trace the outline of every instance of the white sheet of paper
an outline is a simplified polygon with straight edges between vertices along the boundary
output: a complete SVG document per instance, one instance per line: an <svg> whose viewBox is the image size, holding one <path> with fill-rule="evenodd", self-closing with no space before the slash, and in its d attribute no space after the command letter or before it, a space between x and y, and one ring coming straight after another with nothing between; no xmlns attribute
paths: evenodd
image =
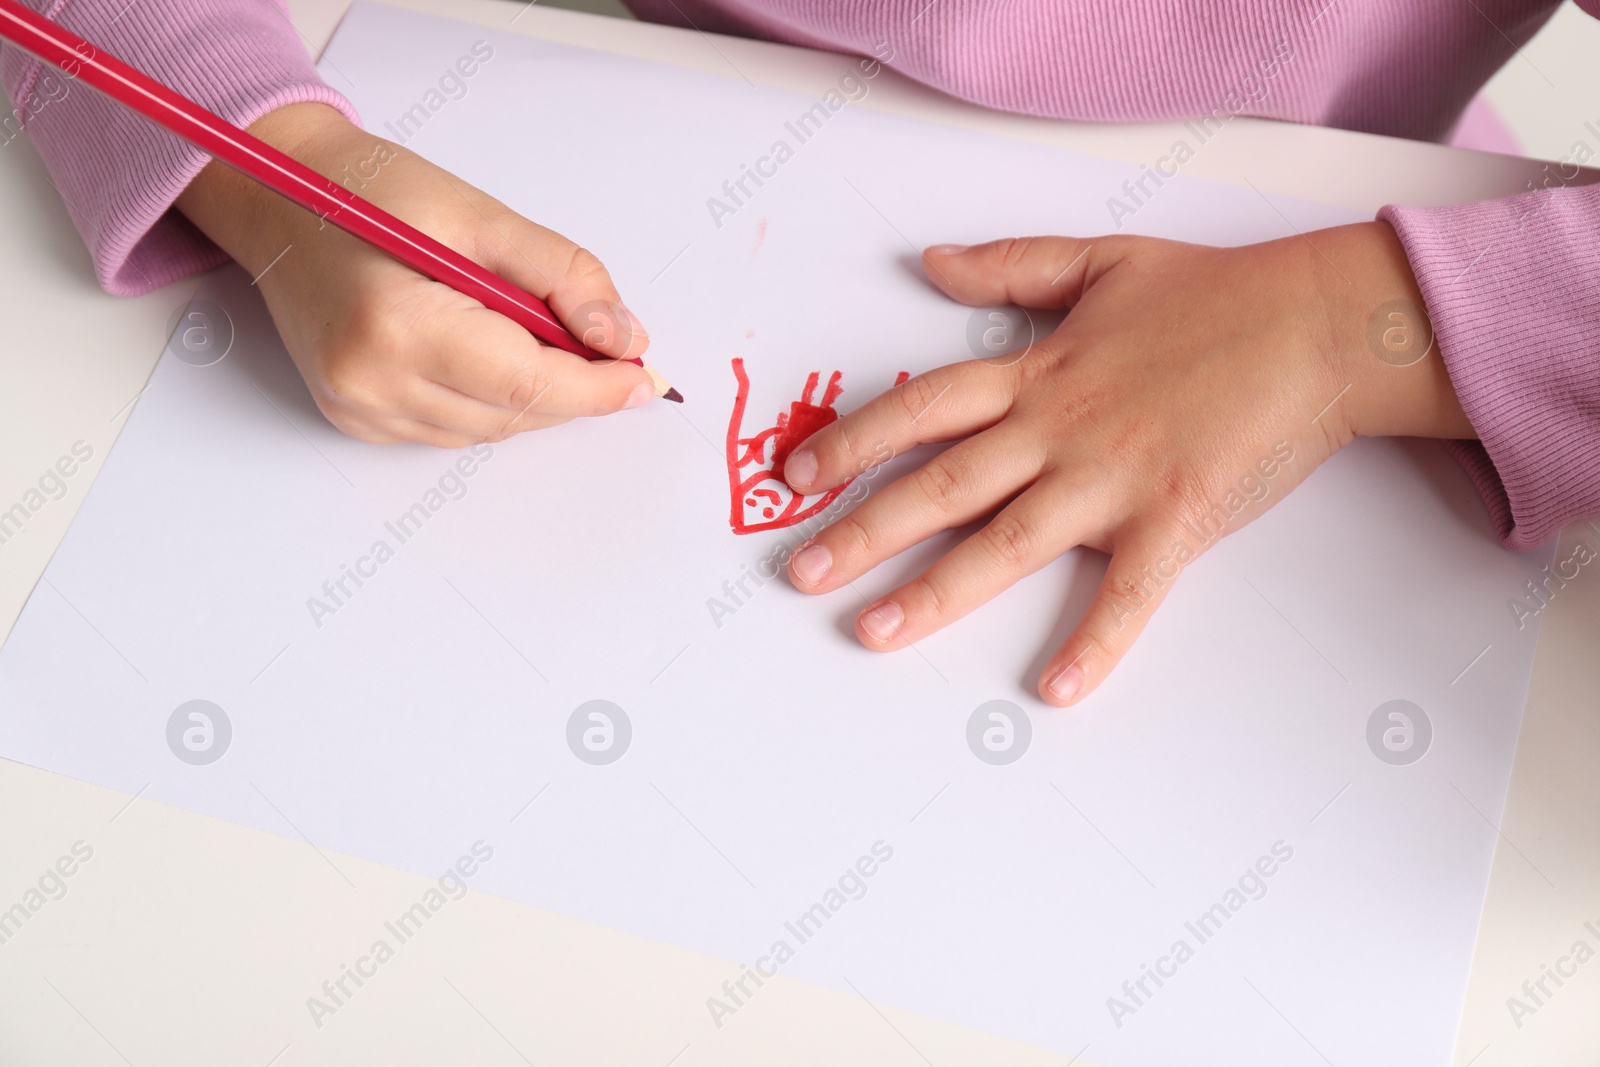
<svg viewBox="0 0 1600 1067"><path fill-rule="evenodd" d="M362 4L342 26L323 66L376 130L408 113L480 39L494 52L424 123L411 146L600 254L655 339L651 357L689 399L497 444L460 477L461 453L365 445L338 434L314 409L245 276L228 270L204 285L236 333L225 359L202 368L167 353L0 657L0 755L421 872L440 873L480 838L495 850L470 886L753 965L785 941L784 973L1109 1064L1312 1062L1442 1064L1450 1056L1537 635L1506 609L1551 555L1503 552L1468 481L1435 443L1359 441L1262 518L1193 562L1116 675L1081 709L1052 712L1032 697L1033 675L1088 601L1104 563L1075 552L910 652L867 654L849 633L855 611L953 542L941 537L827 598L746 577L799 530L734 535L723 445L741 356L753 379L743 436L772 423L813 371L841 371L845 411L909 372L967 357L968 310L945 301L917 276L915 247L1016 233L1103 233L1107 201L1136 168L843 107L801 145L785 128L815 100ZM1350 219L1347 213L1179 177L1160 190L1127 228L1192 240L1240 244ZM1424 758L1387 764L1368 747L1368 717L1390 699L1413 700L1432 725ZM168 749L168 719L196 698L223 708L232 732L222 759L191 766ZM587 764L568 745L569 717L595 698L624 708L632 738L615 763ZM975 708L1011 700L1032 737L1016 763L986 764L967 742ZM782 138L794 156L718 226L706 201ZM828 920L803 940L788 926L820 901ZM1219 903L1226 921L1203 941L1189 925ZM323 588L356 567L371 573L335 600ZM404 540L393 525L419 502L427 519ZM881 842L871 878L840 878ZM909 467L905 458L864 484L869 493ZM1270 878L1246 874L1277 847ZM362 564L380 541L393 557Z"/></svg>

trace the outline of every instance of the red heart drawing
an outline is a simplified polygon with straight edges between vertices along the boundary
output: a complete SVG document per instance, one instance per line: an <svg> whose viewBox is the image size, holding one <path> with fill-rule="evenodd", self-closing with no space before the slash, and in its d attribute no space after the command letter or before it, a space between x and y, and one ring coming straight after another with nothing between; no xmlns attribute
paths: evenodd
<svg viewBox="0 0 1600 1067"><path fill-rule="evenodd" d="M839 417L833 405L843 390L839 383L843 372L833 371L819 403L813 401L820 382L820 371L809 374L800 400L792 402L787 412L778 414L775 423L748 437L740 436L750 385L741 357L732 359L732 367L738 386L728 427L725 448L730 488L730 525L734 533L742 535L792 526L816 515L836 499L849 484L839 486L824 494L809 498L795 492L780 478L784 462L795 447ZM897 386L908 378L903 371L896 379Z"/></svg>

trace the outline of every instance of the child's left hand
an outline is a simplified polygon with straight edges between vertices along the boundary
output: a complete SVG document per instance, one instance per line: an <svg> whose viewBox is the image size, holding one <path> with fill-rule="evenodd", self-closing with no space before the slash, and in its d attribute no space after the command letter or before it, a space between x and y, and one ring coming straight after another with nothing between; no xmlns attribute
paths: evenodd
<svg viewBox="0 0 1600 1067"><path fill-rule="evenodd" d="M1085 545L1112 555L1096 599L1042 673L1038 692L1051 704L1069 705L1094 689L1122 658L1185 564L1217 538L1256 517L1357 434L1473 437L1427 326L1421 297L1399 241L1387 223L1368 223L1240 248L1214 248L1136 237L1010 239L962 250L936 247L923 254L928 276L952 298L970 304L1072 309L1060 328L1025 353L949 365L914 378L816 434L787 460L785 478L794 489L814 493L842 484L877 460L927 442L960 441L921 468L877 492L814 538L790 562L791 581L804 592L829 592L938 531L1000 511L920 576L874 602L857 618L857 636L871 649L886 650L918 640L966 614L1074 546ZM1381 337L1383 359L1368 340Z"/></svg>

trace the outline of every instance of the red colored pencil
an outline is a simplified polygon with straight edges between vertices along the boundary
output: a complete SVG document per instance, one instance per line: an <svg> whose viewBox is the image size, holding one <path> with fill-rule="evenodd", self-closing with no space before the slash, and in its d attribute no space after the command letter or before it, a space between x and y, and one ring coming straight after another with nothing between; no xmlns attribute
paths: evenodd
<svg viewBox="0 0 1600 1067"><path fill-rule="evenodd" d="M288 199L385 252L415 270L474 299L518 323L544 343L591 360L611 359L591 350L569 332L543 301L375 206L359 196L99 49L14 0L0 0L0 37L133 110ZM681 403L682 396L652 370L659 396Z"/></svg>

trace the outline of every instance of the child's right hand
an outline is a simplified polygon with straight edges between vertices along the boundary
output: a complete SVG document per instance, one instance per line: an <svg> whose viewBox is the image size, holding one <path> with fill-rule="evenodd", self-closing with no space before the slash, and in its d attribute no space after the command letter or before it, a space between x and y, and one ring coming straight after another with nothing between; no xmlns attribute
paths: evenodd
<svg viewBox="0 0 1600 1067"><path fill-rule="evenodd" d="M593 363L542 344L517 324L445 285L433 281L215 161L187 187L176 207L256 278L284 342L323 414L345 433L371 442L418 441L442 447L457 447L646 403L654 394L647 372L632 363ZM334 109L310 102L277 109L249 127L255 135L545 301L587 345L610 356L638 358L648 343L643 328L623 306L606 270L593 255L396 144L359 130Z"/></svg>

